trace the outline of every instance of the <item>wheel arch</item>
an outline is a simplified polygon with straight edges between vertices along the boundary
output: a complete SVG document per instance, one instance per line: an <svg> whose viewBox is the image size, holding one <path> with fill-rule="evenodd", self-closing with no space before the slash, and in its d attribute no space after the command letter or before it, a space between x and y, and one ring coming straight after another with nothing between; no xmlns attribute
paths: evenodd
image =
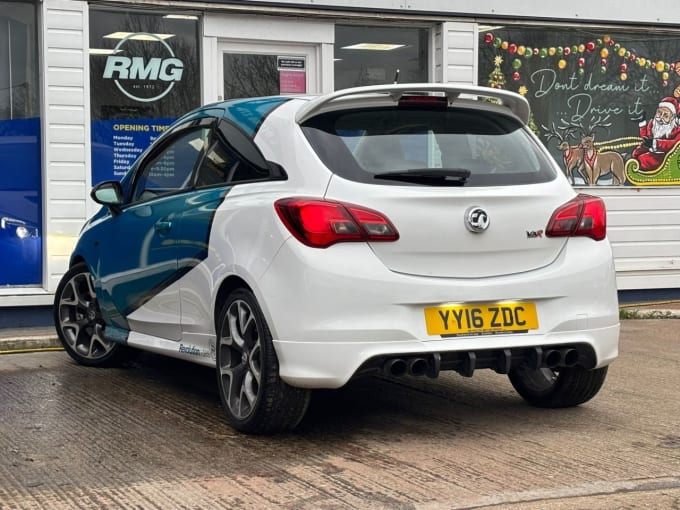
<svg viewBox="0 0 680 510"><path fill-rule="evenodd" d="M245 288L252 292L254 291L251 286L242 278L236 275L230 275L222 281L215 297L213 312L213 319L216 333L218 332L220 313L229 295L235 290L239 288Z"/></svg>
<svg viewBox="0 0 680 510"><path fill-rule="evenodd" d="M70 261L69 268L73 267L78 264L81 263L85 263L87 266L87 262L86 260L82 255L78 254L75 254L77 255L72 256Z"/></svg>

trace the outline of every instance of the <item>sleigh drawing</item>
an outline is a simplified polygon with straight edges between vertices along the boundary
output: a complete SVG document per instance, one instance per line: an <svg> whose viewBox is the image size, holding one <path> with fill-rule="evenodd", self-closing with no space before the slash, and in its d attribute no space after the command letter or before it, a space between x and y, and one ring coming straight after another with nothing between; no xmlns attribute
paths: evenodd
<svg viewBox="0 0 680 510"><path fill-rule="evenodd" d="M641 171L639 162L635 158L630 159L626 162L625 169L626 176L629 182L637 186L652 186L674 184L680 183L680 141L666 154L660 165L656 168L651 170Z"/></svg>

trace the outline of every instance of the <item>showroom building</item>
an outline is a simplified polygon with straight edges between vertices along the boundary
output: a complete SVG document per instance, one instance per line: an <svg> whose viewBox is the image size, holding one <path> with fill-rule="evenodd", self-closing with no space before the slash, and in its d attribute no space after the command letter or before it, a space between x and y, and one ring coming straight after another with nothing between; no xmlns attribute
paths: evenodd
<svg viewBox="0 0 680 510"><path fill-rule="evenodd" d="M603 197L608 207L609 237L613 245L619 290L680 289L680 155L653 148L642 130L663 106L680 118L680 11L668 0L641 12L639 3L623 0L614 6L577 0L561 6L533 1L515 5L493 0L473 4L440 0L400 0L162 1L0 0L0 259L0 307L50 306L59 279L68 267L68 257L84 221L98 208L88 195L93 184L121 177L137 156L181 114L201 104L252 95L314 94L363 85L428 81L492 86L522 93L532 106L531 128L554 155L577 190Z"/></svg>

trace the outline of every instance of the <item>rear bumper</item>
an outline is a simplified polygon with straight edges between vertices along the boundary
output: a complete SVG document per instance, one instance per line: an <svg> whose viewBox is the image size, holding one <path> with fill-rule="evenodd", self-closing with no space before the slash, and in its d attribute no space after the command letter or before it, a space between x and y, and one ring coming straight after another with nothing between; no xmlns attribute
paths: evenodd
<svg viewBox="0 0 680 510"><path fill-rule="evenodd" d="M610 327L588 332L580 332L524 336L520 343L514 336L475 337L483 340L464 341L448 339L435 342L412 341L394 342L291 342L274 341L280 363L280 374L283 380L294 386L313 388L336 388L344 386L352 377L382 372L401 375L399 366L394 369L393 361L404 361L404 370L414 375L429 375L434 378L442 370L453 370L465 376L471 376L475 370L488 368L502 374L523 363L534 367L580 365L590 369L607 365L618 357L619 324ZM420 359L424 360L427 368L417 369L412 373L412 365ZM564 358L570 349L574 349L578 355L565 362Z"/></svg>
<svg viewBox="0 0 680 510"><path fill-rule="evenodd" d="M391 358L407 359L439 353L442 363L441 369L457 369L459 355L468 358L471 352L478 360L493 350L493 357L505 357L504 350L510 349L513 362L532 356L531 351L579 347L579 364L591 368L607 365L617 357L619 332L618 305L613 265L609 243L573 238L558 259L549 266L531 272L495 278L438 278L404 275L389 271L378 260L367 245L361 243L337 245L327 250L316 250L302 246L295 240L289 240L283 247L255 290L269 324L279 361L281 377L291 385L312 388L338 388L355 376L375 369ZM510 299L535 302L540 327L527 333L445 337L427 334L423 308L454 302L478 303L493 302Z"/></svg>

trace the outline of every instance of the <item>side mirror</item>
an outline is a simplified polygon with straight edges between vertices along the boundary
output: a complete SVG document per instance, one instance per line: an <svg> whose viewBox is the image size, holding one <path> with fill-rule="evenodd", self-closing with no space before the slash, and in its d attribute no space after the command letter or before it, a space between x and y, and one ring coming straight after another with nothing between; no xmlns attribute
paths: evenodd
<svg viewBox="0 0 680 510"><path fill-rule="evenodd" d="M97 203L107 206L114 215L122 212L120 207L123 203L123 194L121 186L118 181L106 181L97 185L92 189L91 198Z"/></svg>

